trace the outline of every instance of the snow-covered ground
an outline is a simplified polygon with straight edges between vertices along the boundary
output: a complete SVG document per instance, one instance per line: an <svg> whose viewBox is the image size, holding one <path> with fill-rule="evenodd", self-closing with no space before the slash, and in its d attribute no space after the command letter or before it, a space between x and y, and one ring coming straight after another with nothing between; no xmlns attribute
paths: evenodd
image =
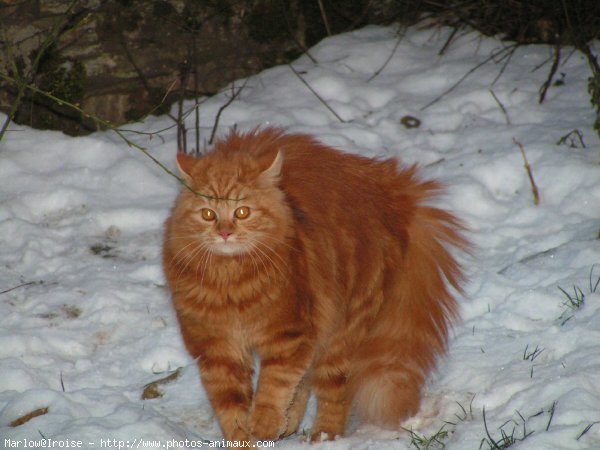
<svg viewBox="0 0 600 450"><path fill-rule="evenodd" d="M513 449L600 449L600 285L600 142L591 125L595 116L587 94L588 65L582 54L566 52L543 105L537 99L550 67L553 52L546 46L521 47L510 56L506 43L469 32L456 39L442 56L438 54L450 34L450 29L409 30L399 42L395 28L371 27L325 40L309 51L317 63L304 56L292 64L296 71L342 120L337 119L288 66L276 67L249 78L241 94L220 116L220 133L235 125L244 130L262 124L282 125L295 132L307 132L338 148L372 157L399 158L407 164L420 163L424 176L439 178L450 186L443 205L467 221L476 250L473 259L466 260L470 278L462 308L463 321L454 327L449 352L428 384L421 413L404 425L414 433L360 426L349 436L313 447L336 450L417 448L417 438L437 436L447 449L503 448L514 438ZM78 138L12 124L0 147L0 448L29 444L80 445L88 449L113 447L162 448L188 439L191 449L203 439L221 439L194 365L183 347L162 274L160 260L162 226L178 190L177 181L111 131ZM169 118L159 117L131 126L127 135L174 171L176 133ZM201 103L202 139L208 138L216 115L232 92L228 90ZM163 397L141 400L144 385L164 377L183 366L179 379L160 387ZM541 198L536 207L519 143L527 158ZM276 444L281 449L309 448L300 435ZM16 427L9 424L37 410L38 416ZM405 127L406 115L419 119L419 127ZM314 410L312 404L304 424L309 428ZM460 79L486 60L453 89ZM571 296L573 306L559 286Z"/></svg>

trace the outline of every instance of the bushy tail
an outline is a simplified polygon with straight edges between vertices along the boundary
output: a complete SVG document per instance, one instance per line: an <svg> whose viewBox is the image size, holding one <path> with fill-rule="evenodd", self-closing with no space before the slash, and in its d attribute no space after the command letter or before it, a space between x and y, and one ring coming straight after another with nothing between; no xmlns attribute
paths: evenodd
<svg viewBox="0 0 600 450"><path fill-rule="evenodd" d="M404 241L402 255L397 258L391 258L385 274L385 300L368 338L358 350L351 371L351 381L356 409L363 419L382 426L397 428L400 422L418 411L420 404L421 390L428 374L435 366L437 357L445 352L450 322L458 317L458 306L452 290L460 292L463 274L460 266L451 252L452 247L468 251L469 245L461 234L463 227L453 215L440 209L422 205L423 201L432 196L437 188L435 183L416 184L414 208L409 217L403 216L396 222L406 224L397 234ZM405 207L408 203L405 196L402 203Z"/></svg>

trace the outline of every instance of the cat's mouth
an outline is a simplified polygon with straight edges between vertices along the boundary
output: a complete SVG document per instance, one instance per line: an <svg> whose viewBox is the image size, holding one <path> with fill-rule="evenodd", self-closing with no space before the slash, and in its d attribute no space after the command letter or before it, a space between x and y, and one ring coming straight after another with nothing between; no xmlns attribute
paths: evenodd
<svg viewBox="0 0 600 450"><path fill-rule="evenodd" d="M211 245L211 249L213 253L225 256L233 256L241 254L247 252L247 246L238 242L227 240L228 241L219 240L221 241L216 241Z"/></svg>

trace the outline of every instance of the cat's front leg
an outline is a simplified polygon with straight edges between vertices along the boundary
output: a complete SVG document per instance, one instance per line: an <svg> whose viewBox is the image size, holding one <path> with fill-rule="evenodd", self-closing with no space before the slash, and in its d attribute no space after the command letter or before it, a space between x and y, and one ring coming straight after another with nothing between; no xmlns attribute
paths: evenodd
<svg viewBox="0 0 600 450"><path fill-rule="evenodd" d="M206 326L206 321L201 321L190 315L179 314L179 319L181 324L182 336L190 354L197 359L202 382L219 423L225 439L232 441L248 441L251 436L247 429L248 414L251 406L253 391L252 385L253 367L253 361L250 351L246 349L233 337L219 329L215 330Z"/></svg>
<svg viewBox="0 0 600 450"><path fill-rule="evenodd" d="M291 406L303 378L307 371L312 359L312 346L301 332L286 330L269 340L268 344L259 349L261 360L260 376L257 389L248 420L248 427L254 438L262 440L277 440L287 432L289 427L287 413ZM298 421L297 417L292 421ZM297 427L297 423L291 425Z"/></svg>
<svg viewBox="0 0 600 450"><path fill-rule="evenodd" d="M214 344L215 353L211 352L204 352L198 363L200 369L202 381L220 425L225 439L232 441L246 441L250 439L251 435L247 427L248 416L251 404L252 394L252 386L251 382L253 370L252 360L249 354L242 358L238 355L227 353L227 343Z"/></svg>

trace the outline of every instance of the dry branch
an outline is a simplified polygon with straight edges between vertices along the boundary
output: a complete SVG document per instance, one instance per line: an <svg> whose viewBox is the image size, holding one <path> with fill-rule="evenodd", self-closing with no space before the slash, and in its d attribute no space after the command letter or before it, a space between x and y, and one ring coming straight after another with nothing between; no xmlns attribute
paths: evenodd
<svg viewBox="0 0 600 450"><path fill-rule="evenodd" d="M380 68L376 70L373 74L367 81L368 82L372 81L375 78L382 72L392 59L398 48L404 35L401 33L399 33L395 44L394 47L386 60Z"/></svg>
<svg viewBox="0 0 600 450"><path fill-rule="evenodd" d="M342 124L348 122L342 118L327 102L327 101L322 98L310 85L292 65L288 63L288 66L292 71L298 78L313 94Z"/></svg>
<svg viewBox="0 0 600 450"><path fill-rule="evenodd" d="M181 366L172 373L167 376L160 379L154 381L145 385L141 398L143 400L158 398L164 395L159 386L171 383L177 380L180 377L182 370Z"/></svg>
<svg viewBox="0 0 600 450"><path fill-rule="evenodd" d="M507 125L511 125L511 122L506 109L502 103L491 88L489 91L492 96L496 102L499 106L504 115Z"/></svg>
<svg viewBox="0 0 600 450"><path fill-rule="evenodd" d="M211 146L214 140L222 112L230 105L232 104L234 100L238 97L242 90L246 87L248 81L248 77L244 82L242 86L236 90L235 87L235 83L232 84L231 89L231 95L227 102L222 105L219 109L216 115L211 134L208 144ZM198 151L200 150L196 149Z"/></svg>
<svg viewBox="0 0 600 450"><path fill-rule="evenodd" d="M511 44L511 45L504 47L500 50L496 52L494 52L487 58L473 67L468 71L457 81L449 88L433 100L424 106L419 109L422 111L428 108L439 101L444 97L455 89L467 78L473 73L481 67L500 56L500 58L496 61L499 62L508 57L511 57L513 52L517 48L519 44Z"/></svg>
<svg viewBox="0 0 600 450"><path fill-rule="evenodd" d="M552 83L552 81L560 63L561 47L558 43L555 47L553 63L552 65L547 79L540 89L539 101L540 105L545 99L546 94L548 89Z"/></svg>
<svg viewBox="0 0 600 450"><path fill-rule="evenodd" d="M16 419L9 423L9 427L17 427L26 423L36 417L47 414L49 410L48 406L47 407L39 408L28 413Z"/></svg>
<svg viewBox="0 0 600 450"><path fill-rule="evenodd" d="M531 168L529 164L522 144L513 137L513 142L519 149L523 158L524 162L524 166L528 175L530 182L532 190L533 199L535 206L539 205L540 199L539 192L533 176Z"/></svg>

